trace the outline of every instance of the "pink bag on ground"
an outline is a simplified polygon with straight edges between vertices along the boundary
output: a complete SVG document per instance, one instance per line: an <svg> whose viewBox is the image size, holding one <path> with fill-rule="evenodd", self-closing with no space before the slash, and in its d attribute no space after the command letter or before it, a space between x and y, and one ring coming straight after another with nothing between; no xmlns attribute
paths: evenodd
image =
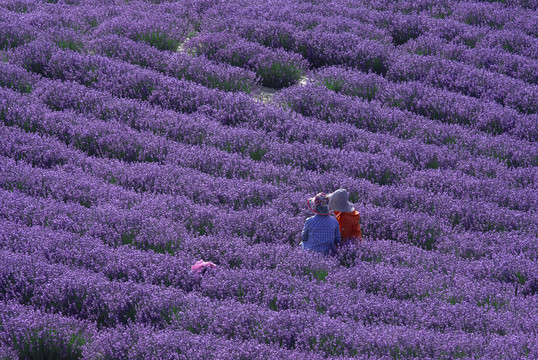
<svg viewBox="0 0 538 360"><path fill-rule="evenodd" d="M216 264L215 264L211 262L206 262L202 260L198 260L192 267L191 265L191 270L194 272L198 273L202 273L209 269L214 269L217 267Z"/></svg>

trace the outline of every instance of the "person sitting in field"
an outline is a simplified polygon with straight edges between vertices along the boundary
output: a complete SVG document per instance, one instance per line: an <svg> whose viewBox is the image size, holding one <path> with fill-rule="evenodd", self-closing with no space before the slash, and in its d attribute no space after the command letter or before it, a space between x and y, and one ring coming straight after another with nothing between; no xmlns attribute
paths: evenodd
<svg viewBox="0 0 538 360"><path fill-rule="evenodd" d="M335 213L335 217L339 224L342 245L349 244L357 244L363 240L362 237L361 230L359 222L360 218L359 214L355 209L352 203L348 202L349 196L349 192L345 189L339 189L328 195L330 210Z"/></svg>
<svg viewBox="0 0 538 360"><path fill-rule="evenodd" d="M302 241L299 246L306 250L321 252L324 256L335 252L337 243L341 240L338 221L333 217L329 215L329 209L328 198L324 193L319 193L314 197L307 200L308 207L316 214L306 219L302 233Z"/></svg>

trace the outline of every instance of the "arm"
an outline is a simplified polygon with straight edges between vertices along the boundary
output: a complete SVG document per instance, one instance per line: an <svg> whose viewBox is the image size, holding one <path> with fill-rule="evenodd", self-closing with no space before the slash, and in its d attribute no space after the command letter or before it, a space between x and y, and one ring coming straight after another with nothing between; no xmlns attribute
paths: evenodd
<svg viewBox="0 0 538 360"><path fill-rule="evenodd" d="M337 244L338 246L341 242L340 228L337 222L335 227L334 234L334 240L330 245L329 254L334 255L337 253Z"/></svg>
<svg viewBox="0 0 538 360"><path fill-rule="evenodd" d="M360 217L361 216L357 215L356 226L355 234L354 235L359 239L357 240L362 241L362 235L360 225Z"/></svg>
<svg viewBox="0 0 538 360"><path fill-rule="evenodd" d="M309 222L305 221L305 224L303 229L302 232L301 236L302 242L306 242L308 239L308 223Z"/></svg>
<svg viewBox="0 0 538 360"><path fill-rule="evenodd" d="M335 228L335 239L334 243L336 244L340 244L341 242L341 236L340 229L338 223L337 224Z"/></svg>

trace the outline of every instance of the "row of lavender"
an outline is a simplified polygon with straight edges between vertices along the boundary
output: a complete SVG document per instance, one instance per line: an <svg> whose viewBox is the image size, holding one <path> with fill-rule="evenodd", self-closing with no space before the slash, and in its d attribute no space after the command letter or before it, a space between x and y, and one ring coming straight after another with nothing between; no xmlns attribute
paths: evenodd
<svg viewBox="0 0 538 360"><path fill-rule="evenodd" d="M3 305L0 356L75 358L174 358L178 356L297 358L354 356L370 358L536 357L536 317L527 314L535 306L538 283L536 269L536 154L533 116L491 103L414 83L408 100L396 96L406 88L378 76L333 67L314 74L312 86L291 88L280 93L275 100L294 112L262 104L240 94L228 94L203 87L250 92L268 64L290 55L238 41L238 47L210 54L214 61L234 61L232 67L200 57L154 50L173 50L185 39L210 26L211 2L157 5L154 19L138 17L146 5L134 2L132 6L52 6L48 8L84 13L95 8L105 17L87 24L96 29L89 36L61 28L78 22L49 16L60 30L47 35L52 42L27 38L5 53L7 61L20 65L2 65L1 92L2 143L1 154L1 255L5 267L0 280ZM367 243L325 260L294 248L306 213L304 198L321 189L331 190L341 186L350 189L361 216ZM189 273L189 265L201 257L218 263L220 271L203 277ZM296 73L273 71L264 78L285 87L305 69L303 64ZM421 99L455 96L448 104L439 104L439 116L432 119L433 107ZM43 5L21 1L10 5L9 11L21 11L19 6L41 15ZM485 113L473 127L492 134L510 133L495 137L466 129L475 113ZM410 114L399 110L384 112L382 104L414 112L411 125L404 124ZM261 56L251 64L233 56L242 53ZM98 56L94 52L152 69L145 69ZM346 33L354 21L326 34ZM178 13L190 15L178 28ZM382 29L368 27L377 36L387 33ZM299 19L312 26L312 16ZM167 39L170 29L181 31ZM201 86L173 78L193 80ZM497 110L504 115L490 119ZM463 105L453 110L454 100ZM423 98L414 101L417 90Z"/></svg>

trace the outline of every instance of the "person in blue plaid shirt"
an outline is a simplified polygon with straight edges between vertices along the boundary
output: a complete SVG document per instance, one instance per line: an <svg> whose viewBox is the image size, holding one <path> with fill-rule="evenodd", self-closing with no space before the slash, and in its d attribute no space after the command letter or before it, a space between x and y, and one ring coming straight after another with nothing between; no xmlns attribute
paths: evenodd
<svg viewBox="0 0 538 360"><path fill-rule="evenodd" d="M306 219L302 234L302 241L299 246L306 250L321 252L324 256L335 252L337 243L340 243L341 239L340 231L338 222L334 217L330 216L329 205L329 198L323 193L319 193L314 197L307 200L308 207L316 214Z"/></svg>

